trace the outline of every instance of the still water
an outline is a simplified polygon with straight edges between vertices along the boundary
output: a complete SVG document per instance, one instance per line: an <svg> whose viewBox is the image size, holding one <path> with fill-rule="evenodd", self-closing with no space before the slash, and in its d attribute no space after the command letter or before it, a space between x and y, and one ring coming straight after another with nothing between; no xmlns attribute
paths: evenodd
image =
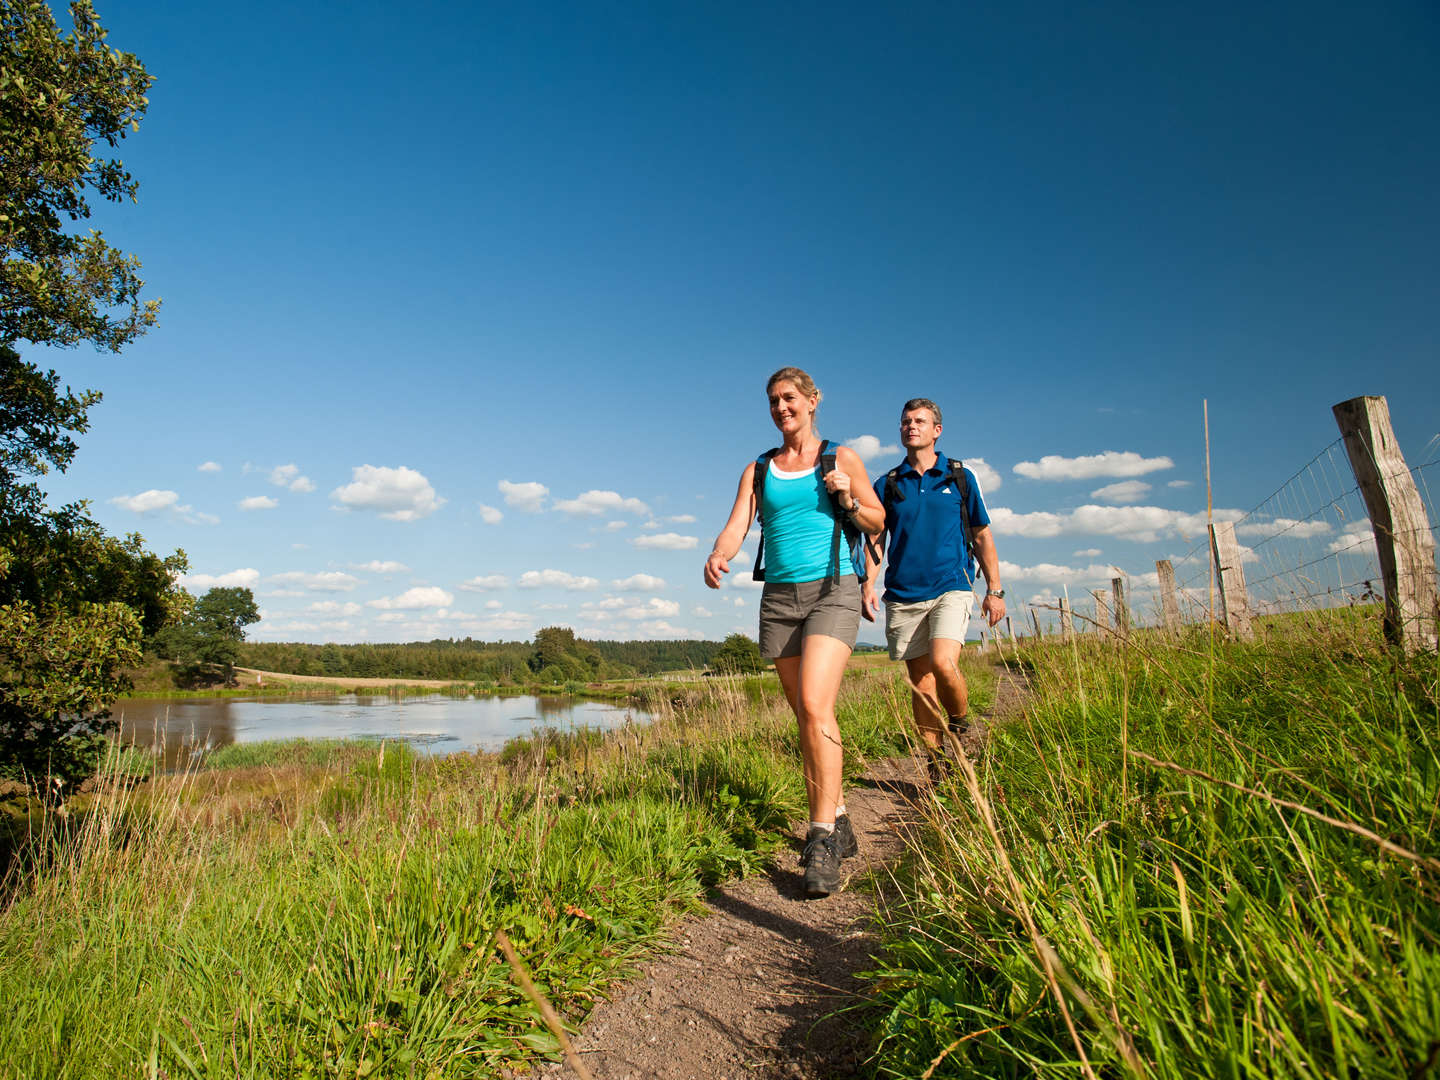
<svg viewBox="0 0 1440 1080"><path fill-rule="evenodd" d="M163 750L167 765L174 765L184 747L207 746L211 748L237 743L286 739L356 739L405 741L424 754L444 755L460 751L499 749L509 739L541 727L568 730L577 728L606 729L625 724L627 717L637 723L647 723L650 716L626 706L561 697L507 696L454 697L438 694L399 697L343 695L329 698L279 699L188 699L176 701L132 700L117 703L112 715L120 721L123 741Z"/></svg>

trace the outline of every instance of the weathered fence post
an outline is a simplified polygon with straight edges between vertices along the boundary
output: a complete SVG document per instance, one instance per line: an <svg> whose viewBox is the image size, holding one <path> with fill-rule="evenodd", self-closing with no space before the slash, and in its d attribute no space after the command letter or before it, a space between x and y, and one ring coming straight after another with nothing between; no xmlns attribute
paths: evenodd
<svg viewBox="0 0 1440 1080"><path fill-rule="evenodd" d="M1063 642L1070 643L1073 639L1074 633L1072 616L1068 597L1060 597L1059 602L1059 608L1060 630Z"/></svg>
<svg viewBox="0 0 1440 1080"><path fill-rule="evenodd" d="M1130 616L1128 606L1125 599L1124 582L1123 578L1117 577L1112 579L1112 590L1117 630L1123 636L1128 636L1130 631Z"/></svg>
<svg viewBox="0 0 1440 1080"><path fill-rule="evenodd" d="M1043 634L1039 622L1037 609L1031 605L1030 612L1035 634L1037 641L1043 640Z"/></svg>
<svg viewBox="0 0 1440 1080"><path fill-rule="evenodd" d="M1239 548L1232 522L1213 522L1209 527L1212 551L1220 596L1222 617L1227 630L1232 636L1240 640L1251 640L1255 636L1251 622L1246 587Z"/></svg>
<svg viewBox="0 0 1440 1080"><path fill-rule="evenodd" d="M1437 595L1435 545L1426 511L1397 443L1385 397L1359 397L1334 405L1332 410L1344 439L1346 450L1372 524L1385 594L1384 630L1387 641L1406 650L1436 650L1440 599Z"/></svg>
<svg viewBox="0 0 1440 1080"><path fill-rule="evenodd" d="M1173 634L1179 630L1180 616L1176 591L1176 581L1173 566L1169 560L1158 560L1156 564L1161 602L1163 622L1167 631Z"/></svg>
<svg viewBox="0 0 1440 1080"><path fill-rule="evenodd" d="M1104 636L1108 636L1110 629L1110 613L1105 594L1102 590L1093 590L1092 595L1095 602L1095 621L1098 631Z"/></svg>

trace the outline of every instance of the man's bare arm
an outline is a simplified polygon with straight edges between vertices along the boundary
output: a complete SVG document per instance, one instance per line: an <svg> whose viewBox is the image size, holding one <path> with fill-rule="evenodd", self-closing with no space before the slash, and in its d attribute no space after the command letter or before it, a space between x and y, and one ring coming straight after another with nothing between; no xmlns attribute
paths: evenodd
<svg viewBox="0 0 1440 1080"><path fill-rule="evenodd" d="M989 626L995 626L1005 615L1006 606L1004 599L990 594L1002 590L998 553L991 529L988 525L972 530L972 549L975 554L987 584L987 592L980 609L987 617Z"/></svg>

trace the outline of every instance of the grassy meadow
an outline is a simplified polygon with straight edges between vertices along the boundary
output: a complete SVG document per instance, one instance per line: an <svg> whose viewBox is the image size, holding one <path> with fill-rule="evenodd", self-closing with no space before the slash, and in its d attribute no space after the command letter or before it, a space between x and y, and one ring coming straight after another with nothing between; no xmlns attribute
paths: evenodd
<svg viewBox="0 0 1440 1080"><path fill-rule="evenodd" d="M1142 631L1127 643L1042 643L1006 652L1008 662L1029 674L1035 694L1021 719L999 729L982 758L947 784L883 913L890 941L872 980L879 1012L877 1074L888 1077L1415 1077L1434 1074L1440 1054L1440 721L1435 656L1398 662L1381 650L1377 619L1343 611L1269 619L1257 644L1225 644L1198 628L1177 642Z"/></svg>

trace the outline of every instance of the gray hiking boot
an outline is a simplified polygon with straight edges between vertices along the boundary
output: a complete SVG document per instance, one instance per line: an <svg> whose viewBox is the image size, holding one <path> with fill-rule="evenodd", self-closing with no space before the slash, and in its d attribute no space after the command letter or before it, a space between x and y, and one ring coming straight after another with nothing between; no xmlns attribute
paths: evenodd
<svg viewBox="0 0 1440 1080"><path fill-rule="evenodd" d="M836 816L834 836L841 859L855 857L858 853L858 842L847 813Z"/></svg>
<svg viewBox="0 0 1440 1080"><path fill-rule="evenodd" d="M837 890L839 886L841 857L834 833L812 827L808 834L801 861L804 868L804 889L807 898L822 898Z"/></svg>

